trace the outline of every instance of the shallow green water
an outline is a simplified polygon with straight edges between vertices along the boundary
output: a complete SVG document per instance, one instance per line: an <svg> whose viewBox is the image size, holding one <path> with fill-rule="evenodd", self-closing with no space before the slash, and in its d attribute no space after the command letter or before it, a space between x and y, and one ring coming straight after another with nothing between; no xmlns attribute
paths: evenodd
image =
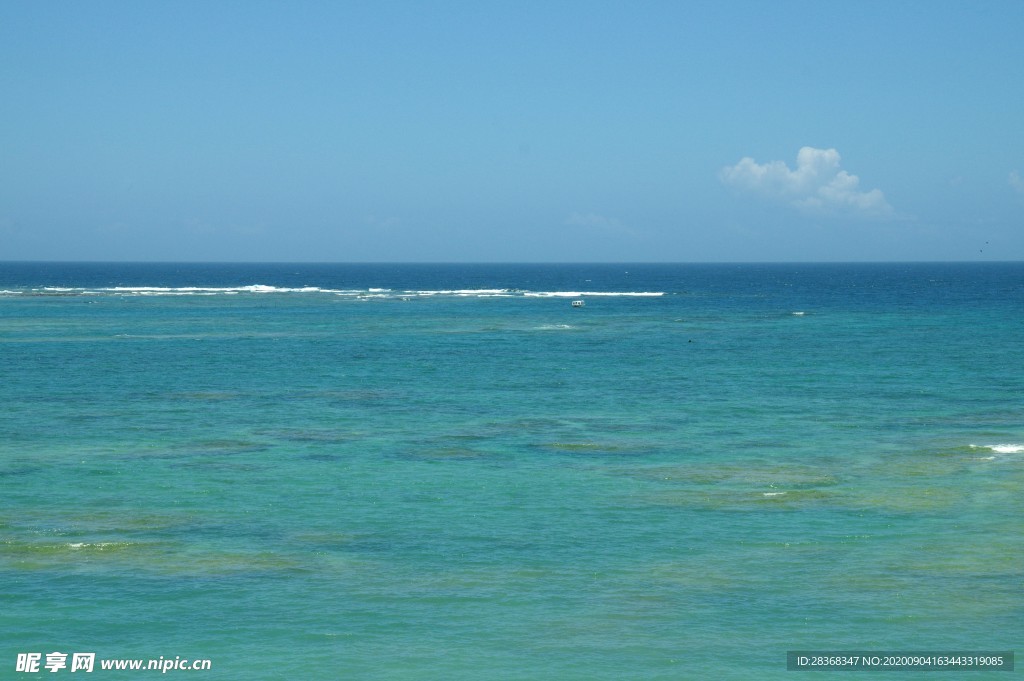
<svg viewBox="0 0 1024 681"><path fill-rule="evenodd" d="M422 267L96 266L5 266L0 285L0 395L0 669L12 674L18 652L96 652L98 658L204 658L213 662L203 679L587 679L786 678L786 650L1010 650L1024 634L1024 403L1024 267L1019 265ZM663 295L586 295L583 309L557 293L659 293ZM139 673L95 672L102 678L129 678Z"/></svg>

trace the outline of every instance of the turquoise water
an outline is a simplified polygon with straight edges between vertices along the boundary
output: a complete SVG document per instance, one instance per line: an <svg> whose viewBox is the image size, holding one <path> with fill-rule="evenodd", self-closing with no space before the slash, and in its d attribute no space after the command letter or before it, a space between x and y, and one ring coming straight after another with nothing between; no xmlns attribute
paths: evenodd
<svg viewBox="0 0 1024 681"><path fill-rule="evenodd" d="M98 658L209 658L212 669L191 674L208 679L783 679L787 650L1012 650L1024 631L1024 265L573 265L569 266L139 265L0 264L0 678L13 677L18 652L95 652ZM138 677L138 673L95 671L99 678ZM970 679L1008 678L999 672L971 672Z"/></svg>

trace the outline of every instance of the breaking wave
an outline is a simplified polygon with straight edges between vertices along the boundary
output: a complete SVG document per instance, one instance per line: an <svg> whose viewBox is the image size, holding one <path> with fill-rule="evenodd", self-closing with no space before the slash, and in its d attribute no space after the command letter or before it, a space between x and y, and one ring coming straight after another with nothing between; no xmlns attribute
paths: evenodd
<svg viewBox="0 0 1024 681"><path fill-rule="evenodd" d="M363 289L338 289L309 286L303 287L282 287L258 284L243 286L225 287L191 286L177 287L143 286L83 287L63 287L51 286L14 290L0 290L0 296L198 296L233 295L305 294L324 295L361 299L398 299L407 300L440 297L488 298L572 298L595 297L662 297L665 292L639 291L533 291L521 289L450 289L428 290L401 290L375 287Z"/></svg>

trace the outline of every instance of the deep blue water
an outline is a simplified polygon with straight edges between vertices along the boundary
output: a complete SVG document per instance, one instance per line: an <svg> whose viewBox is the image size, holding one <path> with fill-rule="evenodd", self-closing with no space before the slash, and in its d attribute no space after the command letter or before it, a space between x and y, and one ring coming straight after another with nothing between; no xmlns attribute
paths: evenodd
<svg viewBox="0 0 1024 681"><path fill-rule="evenodd" d="M18 652L96 652L98 658L206 658L213 663L203 678L233 679L750 679L787 678L786 650L1012 650L1024 632L1024 501L1024 264L468 265L147 264L0 263L0 669L12 676Z"/></svg>

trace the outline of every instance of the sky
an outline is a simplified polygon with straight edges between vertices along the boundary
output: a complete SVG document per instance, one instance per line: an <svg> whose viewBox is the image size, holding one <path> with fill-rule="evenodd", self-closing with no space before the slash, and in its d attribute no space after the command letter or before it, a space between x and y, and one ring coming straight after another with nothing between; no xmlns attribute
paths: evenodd
<svg viewBox="0 0 1024 681"><path fill-rule="evenodd" d="M916 1L513 1L109 1L0 0L0 260L423 262L653 262L1021 260L1024 254L1024 1Z"/></svg>

